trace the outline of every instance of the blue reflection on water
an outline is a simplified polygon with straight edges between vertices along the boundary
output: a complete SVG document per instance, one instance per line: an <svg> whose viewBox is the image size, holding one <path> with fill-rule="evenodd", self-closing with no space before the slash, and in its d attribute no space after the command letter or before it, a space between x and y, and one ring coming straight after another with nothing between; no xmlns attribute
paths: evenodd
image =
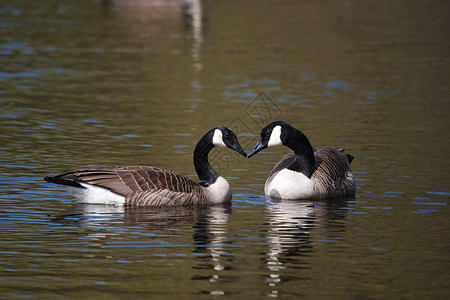
<svg viewBox="0 0 450 300"><path fill-rule="evenodd" d="M39 76L43 74L43 70L36 69L28 71L15 73L4 72L0 72L0 80L8 80L20 78L28 78L35 77Z"/></svg>
<svg viewBox="0 0 450 300"><path fill-rule="evenodd" d="M446 196L450 196L450 193L448 192L444 192L430 191L425 192L428 194L439 195Z"/></svg>
<svg viewBox="0 0 450 300"><path fill-rule="evenodd" d="M415 211L412 212L415 213L429 213L436 212L439 210L433 209L419 209Z"/></svg>
<svg viewBox="0 0 450 300"><path fill-rule="evenodd" d="M88 119L84 119L83 122L90 123L100 123L102 122L98 120Z"/></svg>
<svg viewBox="0 0 450 300"><path fill-rule="evenodd" d="M15 42L17 43L8 44L4 44L0 45L0 54L6 55L10 55L13 54L14 51L17 51L22 49L26 49L28 47L25 43Z"/></svg>
<svg viewBox="0 0 450 300"><path fill-rule="evenodd" d="M336 81L331 81L325 84L325 87L328 88L344 90L348 90L352 89L352 86L344 81L340 80L334 80Z"/></svg>
<svg viewBox="0 0 450 300"><path fill-rule="evenodd" d="M32 169L37 168L36 166L28 165L21 165L7 164L4 164L0 165L2 167L21 168ZM25 179L26 178L19 177L15 177L15 179L21 181Z"/></svg>
<svg viewBox="0 0 450 300"><path fill-rule="evenodd" d="M257 94L253 92L233 92L225 91L224 94L225 96L232 97L250 98L252 98L256 97Z"/></svg>
<svg viewBox="0 0 450 300"><path fill-rule="evenodd" d="M249 84L247 83L239 83L235 84L226 86L226 89L232 89L245 87L249 87Z"/></svg>
<svg viewBox="0 0 450 300"><path fill-rule="evenodd" d="M436 202L412 202L412 204L428 205L444 205L444 206L448 204L444 203Z"/></svg>

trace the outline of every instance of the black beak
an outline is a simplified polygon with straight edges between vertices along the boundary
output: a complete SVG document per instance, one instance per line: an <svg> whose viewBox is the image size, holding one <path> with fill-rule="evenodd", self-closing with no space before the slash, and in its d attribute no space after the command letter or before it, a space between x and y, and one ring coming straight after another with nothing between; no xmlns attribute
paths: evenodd
<svg viewBox="0 0 450 300"><path fill-rule="evenodd" d="M257 143L253 150L249 153L247 157L249 158L260 151L268 147L262 144L261 139L257 142Z"/></svg>
<svg viewBox="0 0 450 300"><path fill-rule="evenodd" d="M247 156L246 152L242 149L238 141L236 141L236 143L232 146L230 148L236 151L242 155L245 156Z"/></svg>

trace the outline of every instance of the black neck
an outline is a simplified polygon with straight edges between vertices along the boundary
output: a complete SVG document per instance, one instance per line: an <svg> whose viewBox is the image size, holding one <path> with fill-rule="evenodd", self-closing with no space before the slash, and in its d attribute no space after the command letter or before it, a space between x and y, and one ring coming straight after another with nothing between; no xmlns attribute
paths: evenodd
<svg viewBox="0 0 450 300"><path fill-rule="evenodd" d="M312 146L307 138L299 129L293 128L291 135L287 142L284 144L294 151L295 155L294 159L288 167L288 169L302 173L310 179L315 169L315 163L314 152Z"/></svg>
<svg viewBox="0 0 450 300"><path fill-rule="evenodd" d="M219 176L213 169L209 163L208 159L208 155L211 150L214 146L211 142L212 136L210 135L214 133L210 131L202 137L198 143L194 151L194 166L198 176L200 180L200 185L207 187L215 182Z"/></svg>

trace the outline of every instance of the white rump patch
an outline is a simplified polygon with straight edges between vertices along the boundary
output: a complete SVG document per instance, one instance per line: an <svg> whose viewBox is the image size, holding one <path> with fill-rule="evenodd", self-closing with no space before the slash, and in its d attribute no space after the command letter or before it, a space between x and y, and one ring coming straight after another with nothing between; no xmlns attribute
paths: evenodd
<svg viewBox="0 0 450 300"><path fill-rule="evenodd" d="M301 199L310 198L314 196L314 182L302 173L294 171L287 169L283 169L277 173L271 182L266 181L265 190L265 194L271 197L285 199Z"/></svg>
<svg viewBox="0 0 450 300"><path fill-rule="evenodd" d="M282 145L281 136L281 127L282 126L278 125L273 128L268 144L268 147Z"/></svg>
<svg viewBox="0 0 450 300"><path fill-rule="evenodd" d="M219 176L214 184L211 185L207 187L202 187L202 188L206 195L208 200L208 203L222 203L231 201L232 196L231 192L231 188L227 180L223 177Z"/></svg>
<svg viewBox="0 0 450 300"><path fill-rule="evenodd" d="M223 138L222 131L218 129L215 129L214 134L212 141L213 145L219 147L226 147L225 143L223 142Z"/></svg>
<svg viewBox="0 0 450 300"><path fill-rule="evenodd" d="M73 195L82 203L95 204L118 205L123 205L125 201L125 197L114 193L104 188L89 184L81 182L80 184L86 188L81 188L69 186L63 186L67 191Z"/></svg>

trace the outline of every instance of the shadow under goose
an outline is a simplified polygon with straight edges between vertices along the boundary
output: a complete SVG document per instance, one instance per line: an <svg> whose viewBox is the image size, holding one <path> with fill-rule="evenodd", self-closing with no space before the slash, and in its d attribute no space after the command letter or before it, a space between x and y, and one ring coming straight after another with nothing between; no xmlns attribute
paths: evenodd
<svg viewBox="0 0 450 300"><path fill-rule="evenodd" d="M208 162L208 155L213 147L226 147L234 150L242 155L246 156L239 143L235 133L227 127L219 126L210 130L199 140L194 151L194 167L201 182L197 183L173 171L149 166L125 166L117 167L90 165L76 167L75 171L55 176L48 176L43 179L48 182L61 185L70 193L79 199L81 203L139 206L169 206L192 205L202 205L231 202L231 188L226 179L218 175Z"/></svg>

